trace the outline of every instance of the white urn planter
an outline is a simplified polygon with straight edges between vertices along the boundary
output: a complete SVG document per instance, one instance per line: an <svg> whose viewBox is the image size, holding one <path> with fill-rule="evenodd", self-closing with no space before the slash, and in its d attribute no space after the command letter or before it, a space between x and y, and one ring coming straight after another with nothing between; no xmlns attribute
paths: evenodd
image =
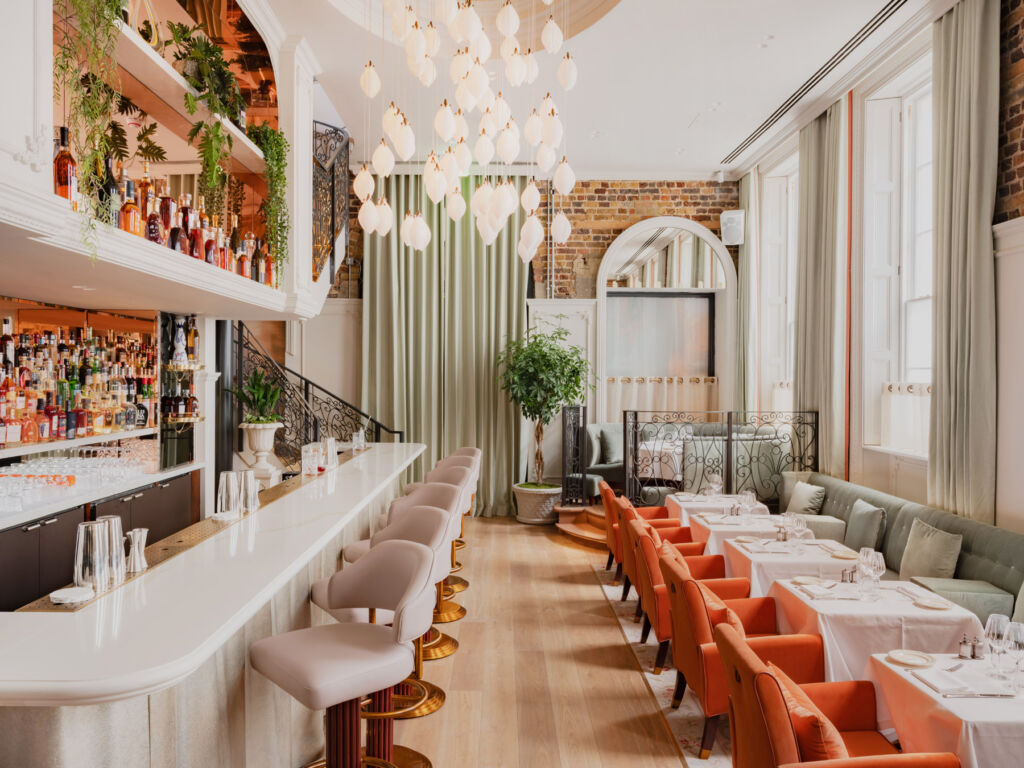
<svg viewBox="0 0 1024 768"><path fill-rule="evenodd" d="M257 462L251 467L257 479L264 483L264 487L268 487L277 474L277 470L268 462L267 457L273 451L275 434L278 428L284 427L283 423L277 422L270 423L241 423L238 428L245 430L248 449L254 456Z"/></svg>
<svg viewBox="0 0 1024 768"><path fill-rule="evenodd" d="M554 509L561 496L561 487L557 486L550 488L537 488L525 487L521 484L514 484L513 489L517 510L517 520L522 523L535 525L552 524L558 520Z"/></svg>

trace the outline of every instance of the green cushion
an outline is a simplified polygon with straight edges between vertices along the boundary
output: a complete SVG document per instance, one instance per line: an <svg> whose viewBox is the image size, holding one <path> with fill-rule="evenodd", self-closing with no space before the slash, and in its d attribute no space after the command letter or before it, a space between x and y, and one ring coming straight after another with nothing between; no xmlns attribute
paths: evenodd
<svg viewBox="0 0 1024 768"><path fill-rule="evenodd" d="M601 427L600 435L600 439L602 463L607 464L612 464L619 463L624 461L623 450L623 424L608 424Z"/></svg>
<svg viewBox="0 0 1024 768"><path fill-rule="evenodd" d="M1013 609L1014 598L1012 594L985 581L975 580L914 576L911 581L975 613L983 624L987 621L989 615L994 613L1010 615Z"/></svg>
<svg viewBox="0 0 1024 768"><path fill-rule="evenodd" d="M825 488L799 481L794 486L786 512L801 514L816 514L820 513L825 497Z"/></svg>
<svg viewBox="0 0 1024 768"><path fill-rule="evenodd" d="M953 578L960 552L963 537L959 534L951 534L929 525L920 519L914 519L900 565L900 578L906 580L914 576L945 578Z"/></svg>
<svg viewBox="0 0 1024 768"><path fill-rule="evenodd" d="M816 539L830 539L843 543L846 533L847 524L841 519L826 515L810 514L802 514L798 513L797 516L805 520L808 529L814 533Z"/></svg>
<svg viewBox="0 0 1024 768"><path fill-rule="evenodd" d="M883 508L873 506L867 502L858 499L854 504L847 522L844 543L848 547L856 551L866 547L876 550L880 547L885 528L886 514Z"/></svg>
<svg viewBox="0 0 1024 768"><path fill-rule="evenodd" d="M1024 586L1022 586L1020 591L1017 596L1011 619L1015 622L1020 622L1024 623Z"/></svg>
<svg viewBox="0 0 1024 768"><path fill-rule="evenodd" d="M587 471L588 475L596 476L600 479L604 479L608 484L613 486L622 485L625 480L624 464L620 462L616 464L596 464L588 467Z"/></svg>

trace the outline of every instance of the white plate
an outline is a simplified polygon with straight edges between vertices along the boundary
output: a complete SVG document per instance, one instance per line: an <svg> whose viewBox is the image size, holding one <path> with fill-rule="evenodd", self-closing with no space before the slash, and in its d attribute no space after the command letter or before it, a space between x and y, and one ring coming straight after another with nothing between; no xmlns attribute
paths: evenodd
<svg viewBox="0 0 1024 768"><path fill-rule="evenodd" d="M935 598L922 597L913 601L913 605L921 608L933 610L948 610L951 606L947 601Z"/></svg>
<svg viewBox="0 0 1024 768"><path fill-rule="evenodd" d="M809 585L824 585L827 580L814 576L797 576L792 579L793 584L806 586Z"/></svg>
<svg viewBox="0 0 1024 768"><path fill-rule="evenodd" d="M934 657L926 653L918 651L903 649L897 649L889 652L886 658L894 663L909 667L917 667L921 668L931 666L935 661Z"/></svg>
<svg viewBox="0 0 1024 768"><path fill-rule="evenodd" d="M80 587L69 587L56 590L49 595L51 602L57 605L66 604L77 604L92 599L94 595L94 591L91 587L84 586Z"/></svg>
<svg viewBox="0 0 1024 768"><path fill-rule="evenodd" d="M844 560L857 560L859 557L858 553L850 551L839 550L831 551L831 556L834 558Z"/></svg>

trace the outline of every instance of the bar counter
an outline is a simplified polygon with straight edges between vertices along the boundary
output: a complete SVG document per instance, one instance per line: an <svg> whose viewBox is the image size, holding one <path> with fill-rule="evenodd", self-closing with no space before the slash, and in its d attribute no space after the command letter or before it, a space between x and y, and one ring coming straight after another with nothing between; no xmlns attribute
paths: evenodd
<svg viewBox="0 0 1024 768"><path fill-rule="evenodd" d="M22 611L0 615L0 765L62 766L131 765L206 765L271 766L296 765L315 757L323 742L320 716L302 708L247 666L247 647L255 639L327 620L308 600L310 583L335 571L344 544L368 535L373 519L398 492L402 474L425 448L416 444L378 444L318 477L295 482L295 489L282 488L256 512L75 611Z"/></svg>

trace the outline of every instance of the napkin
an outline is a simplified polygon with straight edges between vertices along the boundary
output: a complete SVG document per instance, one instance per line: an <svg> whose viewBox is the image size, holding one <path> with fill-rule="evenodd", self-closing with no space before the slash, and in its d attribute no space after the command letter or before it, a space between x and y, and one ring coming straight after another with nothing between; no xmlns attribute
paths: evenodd
<svg viewBox="0 0 1024 768"><path fill-rule="evenodd" d="M836 593L834 591L819 585L807 584L809 585L796 585L800 590L813 599L824 598L832 598L836 597Z"/></svg>
<svg viewBox="0 0 1024 768"><path fill-rule="evenodd" d="M983 673L973 673L969 671L970 667L966 667L954 673L936 666L911 672L915 677L937 692L944 696L977 696L981 697L1004 696L1012 695L1012 690L1005 682L992 678Z"/></svg>

